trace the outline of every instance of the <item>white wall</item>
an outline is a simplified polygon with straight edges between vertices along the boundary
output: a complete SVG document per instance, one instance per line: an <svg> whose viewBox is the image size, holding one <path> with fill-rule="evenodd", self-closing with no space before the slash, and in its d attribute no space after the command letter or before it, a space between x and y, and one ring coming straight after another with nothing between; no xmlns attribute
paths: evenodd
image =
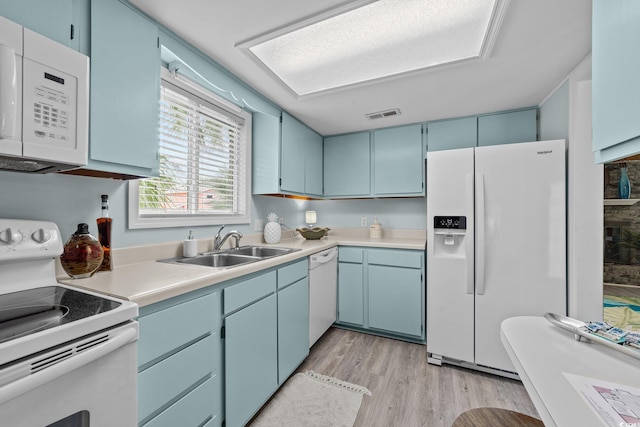
<svg viewBox="0 0 640 427"><path fill-rule="evenodd" d="M568 237L568 316L586 321L601 320L603 314L602 283L603 256L602 252L603 214L603 166L595 163L591 139L591 57L589 56L571 72L566 81L540 105L540 139L568 138L568 180L567 184L568 206L567 231Z"/></svg>

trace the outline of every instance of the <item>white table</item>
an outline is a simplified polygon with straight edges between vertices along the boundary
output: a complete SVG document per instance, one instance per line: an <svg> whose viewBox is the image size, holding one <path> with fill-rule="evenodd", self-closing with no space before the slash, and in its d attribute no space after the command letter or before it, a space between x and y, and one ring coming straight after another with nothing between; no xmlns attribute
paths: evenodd
<svg viewBox="0 0 640 427"><path fill-rule="evenodd" d="M501 339L514 365L542 420L546 426L568 427L605 425L563 374L567 373L640 388L640 360L631 357L601 345L583 341L576 341L572 333L553 325L543 317L513 317L502 322L501 329Z"/></svg>

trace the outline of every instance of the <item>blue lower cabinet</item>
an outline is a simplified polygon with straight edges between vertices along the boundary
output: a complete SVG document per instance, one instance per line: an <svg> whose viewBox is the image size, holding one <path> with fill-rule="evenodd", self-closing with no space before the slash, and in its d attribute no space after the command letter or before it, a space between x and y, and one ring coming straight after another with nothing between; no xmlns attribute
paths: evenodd
<svg viewBox="0 0 640 427"><path fill-rule="evenodd" d="M183 425L199 426L209 422L213 426L221 426L222 388L220 369L222 361L221 345L218 331L221 323L220 293L203 290L140 308L140 337L138 344L138 426L153 427Z"/></svg>
<svg viewBox="0 0 640 427"><path fill-rule="evenodd" d="M308 262L306 258L231 284L224 289L224 305L225 389L225 423L227 427L243 426L257 413L262 406L308 355L309 333L309 311Z"/></svg>
<svg viewBox="0 0 640 427"><path fill-rule="evenodd" d="M364 325L364 303L363 299L364 283L364 277L363 264L359 263L346 263L340 262L338 268L338 321L344 323L360 326Z"/></svg>
<svg viewBox="0 0 640 427"><path fill-rule="evenodd" d="M425 319L424 256L423 251L411 250L340 247L338 283L338 315L337 324L345 328L403 339L421 343L425 343L424 324Z"/></svg>
<svg viewBox="0 0 640 427"><path fill-rule="evenodd" d="M282 385L309 353L309 292L308 277L304 278L278 292L278 383Z"/></svg>
<svg viewBox="0 0 640 427"><path fill-rule="evenodd" d="M369 327L406 335L421 336L423 323L422 308L421 273L420 269L401 268L397 267L372 265L369 269L369 288L368 297L369 319Z"/></svg>
<svg viewBox="0 0 640 427"><path fill-rule="evenodd" d="M180 399L172 406L151 420L145 427L203 426L204 425L212 427L221 425L220 415L217 413L212 413L207 409L211 407L211 396L215 395L219 380L218 378L210 378Z"/></svg>
<svg viewBox="0 0 640 427"><path fill-rule="evenodd" d="M227 427L244 426L278 387L278 359L277 306L276 295L273 294L225 318L225 418Z"/></svg>

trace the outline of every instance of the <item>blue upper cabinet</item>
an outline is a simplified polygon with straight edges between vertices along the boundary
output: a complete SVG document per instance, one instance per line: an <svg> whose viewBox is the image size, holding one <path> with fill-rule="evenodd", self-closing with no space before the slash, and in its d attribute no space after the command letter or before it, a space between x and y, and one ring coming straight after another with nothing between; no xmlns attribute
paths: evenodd
<svg viewBox="0 0 640 427"><path fill-rule="evenodd" d="M592 79L593 96L592 103L593 125L593 149L596 154L596 161L601 163L640 153L640 87L638 83L638 71L640 67L640 53L637 46L640 39L640 3L636 0L593 0L592 34Z"/></svg>
<svg viewBox="0 0 640 427"><path fill-rule="evenodd" d="M520 110L431 122L427 124L427 151L434 151L492 145L537 141L537 108Z"/></svg>
<svg viewBox="0 0 640 427"><path fill-rule="evenodd" d="M478 118L478 146L482 146L537 141L537 109L531 109L480 116Z"/></svg>
<svg viewBox="0 0 640 427"><path fill-rule="evenodd" d="M477 146L477 117L466 117L464 118L445 120L428 123L427 130L427 143L428 151L436 151L452 149L473 147Z"/></svg>
<svg viewBox="0 0 640 427"><path fill-rule="evenodd" d="M158 173L160 70L160 51L157 25L136 11L117 0L91 0L91 92L89 169L116 174L136 176L152 176Z"/></svg>
<svg viewBox="0 0 640 427"><path fill-rule="evenodd" d="M72 38L72 25L73 9L72 0L58 0L54 1L48 0L0 0L0 15L64 45L78 49L73 45Z"/></svg>
<svg viewBox="0 0 640 427"><path fill-rule="evenodd" d="M309 136L306 142L305 171L305 193L309 195L319 196L323 196L323 138L318 134L309 130Z"/></svg>
<svg viewBox="0 0 640 427"><path fill-rule="evenodd" d="M424 194L424 160L422 138L422 124L390 128L374 131L373 136L373 188L375 196L419 196Z"/></svg>
<svg viewBox="0 0 640 427"><path fill-rule="evenodd" d="M322 137L302 123L284 111L280 117L261 113L253 113L253 194L284 194L318 196L322 196Z"/></svg>
<svg viewBox="0 0 640 427"><path fill-rule="evenodd" d="M324 138L324 195L328 197L343 196L349 197L358 196L367 196L371 195L370 172L370 155L371 149L369 131L351 134Z"/></svg>
<svg viewBox="0 0 640 427"><path fill-rule="evenodd" d="M280 187L282 191L300 194L322 196L322 137L299 121L285 112L282 115L281 170L281 180Z"/></svg>
<svg viewBox="0 0 640 427"><path fill-rule="evenodd" d="M281 130L280 115L271 115L258 112L252 113L252 190L253 194L275 194L280 193L280 152Z"/></svg>

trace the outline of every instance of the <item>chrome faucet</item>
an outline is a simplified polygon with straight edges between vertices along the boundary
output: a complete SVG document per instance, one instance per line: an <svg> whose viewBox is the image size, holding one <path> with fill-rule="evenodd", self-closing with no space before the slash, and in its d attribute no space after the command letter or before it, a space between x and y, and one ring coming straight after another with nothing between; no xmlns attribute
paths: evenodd
<svg viewBox="0 0 640 427"><path fill-rule="evenodd" d="M225 227L224 224L218 231L215 236L213 246L213 251L218 251L224 244L229 237L235 237L235 249L239 248L240 240L243 236L241 232L234 230L229 232L223 237L220 236L221 232Z"/></svg>

